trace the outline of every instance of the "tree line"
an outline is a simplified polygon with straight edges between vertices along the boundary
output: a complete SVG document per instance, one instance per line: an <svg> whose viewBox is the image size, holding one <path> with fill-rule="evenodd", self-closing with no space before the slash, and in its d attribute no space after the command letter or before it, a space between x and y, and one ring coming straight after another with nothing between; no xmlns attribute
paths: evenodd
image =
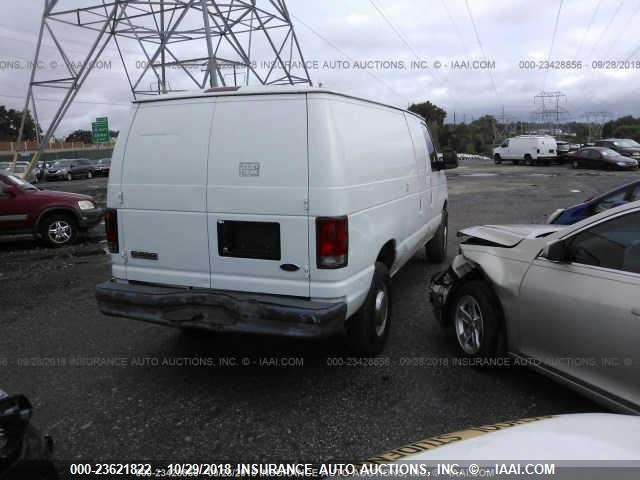
<svg viewBox="0 0 640 480"><path fill-rule="evenodd" d="M496 132L504 131L511 135L527 134L528 126L522 122L514 122L504 125L497 122L496 118L490 115L485 115L468 123L464 122L456 124L444 123L448 112L429 101L410 105L409 110L422 116L427 122L435 141L440 149L450 148L460 152L484 154L490 154L495 143L504 139L496 137ZM640 117L624 116L606 123L602 127L602 137L631 138L640 142ZM17 140L22 115L22 111L0 106L0 142L8 142ZM566 139L574 143L585 143L592 134L588 124L577 122L566 122L557 126L565 131L572 131L576 135ZM30 111L27 111L22 140L36 141L36 128L38 133L42 133L40 125L36 125ZM65 137L64 142L82 142L88 144L92 143L91 130L78 129ZM118 136L118 131L109 131L113 139Z"/></svg>
<svg viewBox="0 0 640 480"><path fill-rule="evenodd" d="M22 120L22 110L8 109L4 106L0 106L0 142L12 142L17 141L19 133L20 124ZM40 125L37 125L30 111L27 110L23 132L22 140L27 141L36 141L37 137L36 130L38 134L43 134ZM81 142L87 144L92 144L92 134L91 130L77 129L64 138L64 142ZM111 138L116 138L119 132L111 130L109 131Z"/></svg>
<svg viewBox="0 0 640 480"><path fill-rule="evenodd" d="M505 136L513 136L529 133L531 124L523 122L511 122L507 124L499 124L493 115L485 115L468 123L462 123L454 124L444 122L448 112L429 101L411 104L408 109L413 112L418 114L425 118L434 139L440 150L450 148L460 152L482 154L491 154L493 147L504 139L497 136L497 132L508 132ZM602 138L630 138L640 142L640 117L625 116L606 122L602 127ZM570 142L583 144L592 139L592 130L588 123L576 122L567 122L553 126L565 132L570 132L575 135L568 136L558 135L556 139L562 139Z"/></svg>

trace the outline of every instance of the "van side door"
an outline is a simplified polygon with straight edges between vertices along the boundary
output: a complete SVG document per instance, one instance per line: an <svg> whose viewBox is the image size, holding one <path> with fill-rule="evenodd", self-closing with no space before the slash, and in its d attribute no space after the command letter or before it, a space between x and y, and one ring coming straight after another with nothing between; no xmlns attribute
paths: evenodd
<svg viewBox="0 0 640 480"><path fill-rule="evenodd" d="M125 256L127 280L182 286L210 287L210 278L206 204L206 175L210 125L213 112L213 102L196 99L184 99L168 102L150 102L140 104L129 133L122 165L122 183L109 195L114 195L122 241L120 248Z"/></svg>

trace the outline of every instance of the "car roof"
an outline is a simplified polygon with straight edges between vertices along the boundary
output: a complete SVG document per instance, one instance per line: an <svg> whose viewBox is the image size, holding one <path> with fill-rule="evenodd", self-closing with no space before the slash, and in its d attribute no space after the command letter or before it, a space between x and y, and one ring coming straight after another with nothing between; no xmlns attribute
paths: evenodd
<svg viewBox="0 0 640 480"><path fill-rule="evenodd" d="M627 211L632 211L640 209L640 200L632 202L629 202L613 208L604 211L592 216L588 217L565 228L560 230L553 235L560 238L564 238L583 228L607 218L616 216Z"/></svg>
<svg viewBox="0 0 640 480"><path fill-rule="evenodd" d="M412 115L420 119L421 121L426 122L424 118L417 113L395 106L373 100L339 92L324 88L300 84L294 85L259 85L209 88L204 90L193 90L152 96L135 100L131 103L142 103L160 102L184 99L214 97L234 96L257 95L286 94L299 94L318 93L334 95L366 102L398 110Z"/></svg>

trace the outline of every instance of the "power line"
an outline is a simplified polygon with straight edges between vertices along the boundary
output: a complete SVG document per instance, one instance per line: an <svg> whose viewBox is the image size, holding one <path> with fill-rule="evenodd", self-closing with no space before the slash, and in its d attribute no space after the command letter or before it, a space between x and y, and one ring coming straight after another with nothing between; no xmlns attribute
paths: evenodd
<svg viewBox="0 0 640 480"><path fill-rule="evenodd" d="M111 105L129 106L129 103L105 102L98 102L86 100L74 100L74 103L84 104L99 105L106 105L113 106ZM18 99L24 101L26 97L23 96L0 94L0 97L7 98L11 98ZM38 97L37 100L40 101L46 101L60 103L61 99L42 98Z"/></svg>
<svg viewBox="0 0 640 480"><path fill-rule="evenodd" d="M384 12L382 7L377 7L373 0L368 0L378 13L392 30L399 38L409 49L414 55L416 59L421 60L421 57L416 51L408 42L405 37ZM447 88L443 81L439 78L430 70L430 69L426 69L427 72L431 77L434 80L442 86L447 97L451 100L452 106L455 106L456 103L449 93Z"/></svg>
<svg viewBox="0 0 640 480"><path fill-rule="evenodd" d="M440 0L442 6L446 12L449 19L457 35L460 40L462 45L465 50L470 51L470 49L467 44L462 35L457 24L454 19L447 5L446 0Z"/></svg>
<svg viewBox="0 0 640 480"><path fill-rule="evenodd" d="M551 61L551 57L557 33L559 22L564 0L560 0L558 10L556 16L555 23L548 55L547 58L548 61ZM545 90L546 86L547 77L549 69L545 69L543 85L543 91Z"/></svg>
<svg viewBox="0 0 640 480"><path fill-rule="evenodd" d="M487 62L487 58L484 49L471 11L468 0L465 0L466 9L470 19L474 32L476 40L479 46L485 62ZM487 70L491 81L492 87L496 96L496 99L499 99L499 95L497 90L493 76L490 69Z"/></svg>
<svg viewBox="0 0 640 480"><path fill-rule="evenodd" d="M610 18L605 27L594 44L591 49L588 57L592 57L595 50L606 33L608 32L609 28L618 14L623 4L624 0L620 0L613 14Z"/></svg>
<svg viewBox="0 0 640 480"><path fill-rule="evenodd" d="M323 41L332 48L348 59L352 62L356 63L356 60L343 50L334 44L318 32L312 27L293 14L291 14L291 17L304 26L310 31L317 37ZM403 94L400 93L377 76L367 69L362 70L379 83L392 92L406 101L412 102L411 100Z"/></svg>
<svg viewBox="0 0 640 480"><path fill-rule="evenodd" d="M587 35L589 33L594 20L598 12L602 2L602 0L599 0L592 14L587 27L583 34L579 45L574 58L578 58L578 56L581 50Z"/></svg>
<svg viewBox="0 0 640 480"><path fill-rule="evenodd" d="M395 33L402 42L413 54L419 61L421 57L417 52L408 42L404 36L399 30L387 16L379 6L373 0L369 0L369 2L383 19L388 25Z"/></svg>
<svg viewBox="0 0 640 480"><path fill-rule="evenodd" d="M632 22L640 11L640 3L633 13L629 17L628 15L627 21L621 29L621 33L620 36L616 36L610 43L605 53L602 58L604 59L608 58L609 55L614 46L620 44L622 39L627 35L630 29L629 28ZM627 60L630 58L626 58Z"/></svg>

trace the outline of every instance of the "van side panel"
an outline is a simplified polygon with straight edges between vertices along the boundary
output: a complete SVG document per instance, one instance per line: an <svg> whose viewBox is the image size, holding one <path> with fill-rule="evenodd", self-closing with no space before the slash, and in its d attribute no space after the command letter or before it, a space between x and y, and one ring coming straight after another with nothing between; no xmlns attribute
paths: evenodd
<svg viewBox="0 0 640 480"><path fill-rule="evenodd" d="M126 155L122 166L121 203L118 207L119 226L124 238L127 279L171 285L210 287L209 255L206 210L206 187L209 134L214 105L213 101L184 100L173 102L140 104L126 144Z"/></svg>
<svg viewBox="0 0 640 480"><path fill-rule="evenodd" d="M126 147L133 123L139 106L137 104L133 104L130 109L129 118L127 122L127 127L122 130L115 145L112 155L110 173L108 177L107 200L107 208L117 209L121 207L119 196L121 191L123 168L123 163L126 152ZM116 254L110 254L112 270L112 277L120 279L127 279L126 269L125 256L118 253ZM122 218L118 218L118 239L121 252L126 252L124 231L122 224Z"/></svg>
<svg viewBox="0 0 640 480"><path fill-rule="evenodd" d="M370 286L375 260L383 245L389 241L395 242L397 254L396 265L401 265L411 254L407 242L413 222L410 217L417 215L419 202L416 191L418 174L412 142L403 112L358 100L323 94L309 94L309 179L310 217L311 287L311 298L347 298L349 316L359 308ZM318 269L315 264L315 217L348 215L349 229L349 254L347 267L334 270Z"/></svg>
<svg viewBox="0 0 640 480"><path fill-rule="evenodd" d="M309 251L307 202L308 196L307 118L306 95L279 94L218 98L213 124L209 159L207 201L211 278L212 288L240 291L309 297ZM225 225L235 225L229 222L253 222L260 224L278 224L281 255L279 259L232 257L224 254L224 238L218 237ZM249 244L251 238L237 240Z"/></svg>
<svg viewBox="0 0 640 480"><path fill-rule="evenodd" d="M417 195L417 215L412 216L413 220L412 232L409 242L409 248L414 251L424 246L434 235L441 221L437 213L441 212L435 208L434 195L437 191L432 182L433 174L431 170L431 162L429 148L434 148L428 131L423 121L413 115L405 113L405 117L410 131L415 156L418 169L417 184L415 188Z"/></svg>

